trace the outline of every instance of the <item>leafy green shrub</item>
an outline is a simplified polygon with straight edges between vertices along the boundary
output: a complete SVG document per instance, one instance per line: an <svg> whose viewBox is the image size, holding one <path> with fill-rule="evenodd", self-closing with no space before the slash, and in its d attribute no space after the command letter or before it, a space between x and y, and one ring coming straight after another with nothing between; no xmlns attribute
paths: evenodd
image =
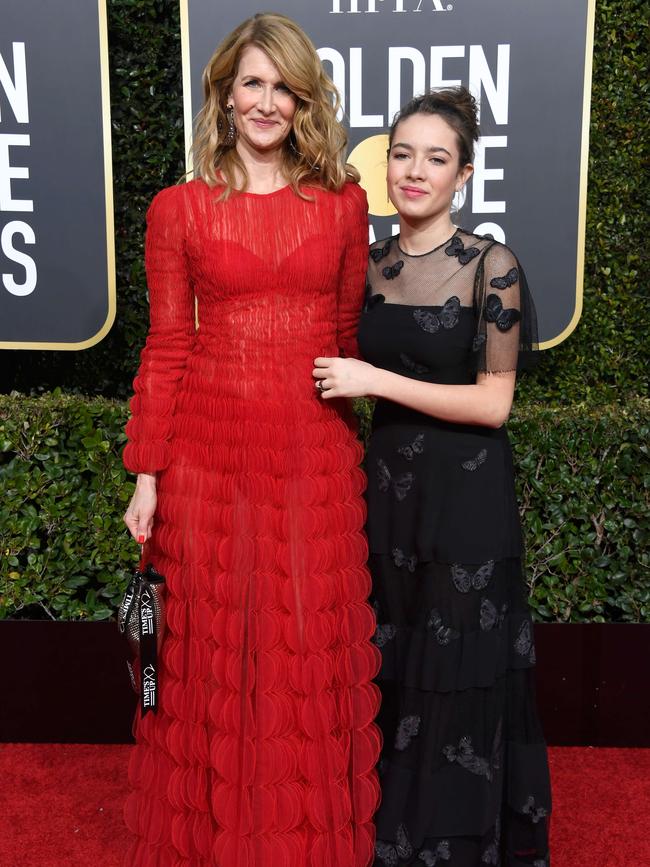
<svg viewBox="0 0 650 867"><path fill-rule="evenodd" d="M528 406L516 413L509 426L513 444L520 505L527 548L527 575L531 591L531 603L539 621L650 622L650 401L638 399L625 406L579 406L561 409Z"/></svg>
<svg viewBox="0 0 650 867"><path fill-rule="evenodd" d="M100 399L86 400L56 393L38 398L0 397L0 617L51 617L55 619L105 619L113 615L131 568L135 564L137 549L127 537L121 520L133 487L121 465L119 454L125 439L122 430L126 414L124 405Z"/></svg>
<svg viewBox="0 0 650 867"><path fill-rule="evenodd" d="M127 411L124 403L54 394L34 398L0 395L0 617L52 617L58 619L105 619L112 615L137 557L137 550L121 521L134 486L119 462ZM650 622L650 461L649 457L650 401L636 398L626 406L578 406L564 409L524 406L516 411L509 424L518 472L518 485L527 542L527 570L536 617L543 621L580 621ZM368 404L360 403L358 408L367 423Z"/></svg>

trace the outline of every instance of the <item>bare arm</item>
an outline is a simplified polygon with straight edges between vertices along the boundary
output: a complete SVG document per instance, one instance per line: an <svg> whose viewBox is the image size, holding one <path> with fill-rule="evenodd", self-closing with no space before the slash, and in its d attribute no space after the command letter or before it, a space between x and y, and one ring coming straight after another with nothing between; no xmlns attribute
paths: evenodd
<svg viewBox="0 0 650 867"><path fill-rule="evenodd" d="M448 385L423 382L388 371L354 359L328 358L316 358L313 373L314 379L323 381L326 390L321 394L323 398L372 396L387 399L445 421L498 428L508 419L513 399L516 375L514 371L497 375L479 374L476 384L458 385Z"/></svg>

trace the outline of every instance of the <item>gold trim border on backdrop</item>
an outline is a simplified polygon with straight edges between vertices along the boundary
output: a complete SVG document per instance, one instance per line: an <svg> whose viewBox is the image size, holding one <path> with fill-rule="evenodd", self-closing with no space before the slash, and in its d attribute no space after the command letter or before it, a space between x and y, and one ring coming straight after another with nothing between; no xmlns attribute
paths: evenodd
<svg viewBox="0 0 650 867"><path fill-rule="evenodd" d="M576 262L576 281L575 304L573 315L565 329L557 336L539 344L540 349L552 348L565 340L576 328L583 309L584 281L584 268L586 237L586 221L588 174L590 117L595 20L596 0L588 0L587 13L584 64L583 99L580 163L577 251Z"/></svg>
<svg viewBox="0 0 650 867"><path fill-rule="evenodd" d="M539 349L549 349L561 343L575 330L583 310L585 248L590 118L596 0L587 0L587 11L585 37L582 124L581 132L577 251L576 262L575 305L573 314L568 324L560 334L539 344ZM182 73L184 116L184 135L186 158L186 170L188 175L193 175L192 142L193 112L192 108L189 21L189 0L179 0L182 55Z"/></svg>
<svg viewBox="0 0 650 867"><path fill-rule="evenodd" d="M193 137L193 119L191 93L191 73L189 27L189 15L188 0L179 0L180 6L181 49L184 127L186 175L193 175L192 141Z"/></svg>
<svg viewBox="0 0 650 867"><path fill-rule="evenodd" d="M70 343L58 342L0 342L0 349L34 349L75 351L89 348L100 342L109 332L114 322L116 314L116 280L114 214L111 132L110 95L107 12L107 0L98 0L98 19L102 113L102 133L105 197L106 241L106 257L108 292L108 309L106 318L100 329L91 337L83 341Z"/></svg>

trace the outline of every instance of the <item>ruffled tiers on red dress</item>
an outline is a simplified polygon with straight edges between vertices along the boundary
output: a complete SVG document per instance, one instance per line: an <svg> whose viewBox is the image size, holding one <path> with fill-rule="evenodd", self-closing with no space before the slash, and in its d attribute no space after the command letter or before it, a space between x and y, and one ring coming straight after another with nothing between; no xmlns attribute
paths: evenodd
<svg viewBox="0 0 650 867"><path fill-rule="evenodd" d="M129 771L132 788L124 813L135 838L126 862L129 867L368 867L374 854L372 818L379 797L375 771L381 740L373 721L378 711L378 652L370 640L376 625L366 600L369 593L360 448L344 404L318 398L311 375L314 357L356 353L355 331L363 293L367 248L366 195L351 183L338 194L311 189L309 202L285 188L269 195L236 194L224 203L201 180L161 191L150 207L145 247L152 325L137 376L124 460L130 471L157 473L158 504L150 555L167 580L168 629L161 657L161 710L135 722L136 740ZM200 326L195 329L195 296Z"/></svg>

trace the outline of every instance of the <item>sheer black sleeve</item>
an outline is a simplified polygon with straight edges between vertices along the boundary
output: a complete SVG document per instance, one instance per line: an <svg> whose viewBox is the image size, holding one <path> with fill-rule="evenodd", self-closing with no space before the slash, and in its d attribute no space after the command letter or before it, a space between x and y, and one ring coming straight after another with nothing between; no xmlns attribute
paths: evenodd
<svg viewBox="0 0 650 867"><path fill-rule="evenodd" d="M475 372L502 373L528 369L536 363L538 345L536 315L533 302L522 267L510 249L506 246L496 242L487 248L483 255L475 276L474 303L477 320L477 328L473 343L473 365Z"/></svg>

